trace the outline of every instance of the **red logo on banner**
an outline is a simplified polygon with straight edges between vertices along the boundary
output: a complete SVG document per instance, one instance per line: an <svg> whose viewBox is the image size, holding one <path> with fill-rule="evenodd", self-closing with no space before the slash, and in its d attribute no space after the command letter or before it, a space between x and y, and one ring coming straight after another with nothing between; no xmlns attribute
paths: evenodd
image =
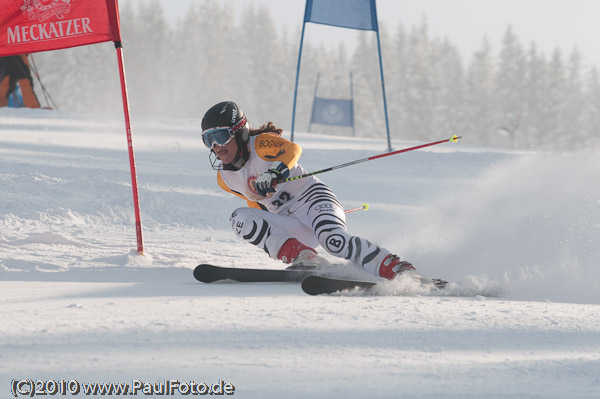
<svg viewBox="0 0 600 399"><path fill-rule="evenodd" d="M120 41L120 33L117 0L2 0L0 7L1 14L7 16L0 19L0 56L27 53L71 47L107 41Z"/></svg>
<svg viewBox="0 0 600 399"><path fill-rule="evenodd" d="M57 19L64 19L65 15L69 13L71 0L24 0L24 5L20 8L24 14L27 14L29 20L37 20L41 22L56 15Z"/></svg>

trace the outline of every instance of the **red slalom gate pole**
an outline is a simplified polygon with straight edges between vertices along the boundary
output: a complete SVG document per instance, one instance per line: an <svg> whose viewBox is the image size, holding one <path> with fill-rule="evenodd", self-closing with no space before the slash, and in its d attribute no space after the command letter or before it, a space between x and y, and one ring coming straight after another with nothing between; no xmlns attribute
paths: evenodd
<svg viewBox="0 0 600 399"><path fill-rule="evenodd" d="M423 148L448 142L456 142L463 137L454 135L448 139L441 140L412 147L390 152L369 157L349 162L335 166L313 172L310 172L299 176L287 178L283 182L291 181L323 173L334 170L353 165L364 162L381 158L394 155L411 151Z"/></svg>
<svg viewBox="0 0 600 399"><path fill-rule="evenodd" d="M143 242L141 218L136 169L131 129L130 115L125 74L122 47L121 42L114 42L117 53L121 85L127 139L130 165L131 176L134 204L135 220L137 243L137 250L138 254L143 255Z"/></svg>

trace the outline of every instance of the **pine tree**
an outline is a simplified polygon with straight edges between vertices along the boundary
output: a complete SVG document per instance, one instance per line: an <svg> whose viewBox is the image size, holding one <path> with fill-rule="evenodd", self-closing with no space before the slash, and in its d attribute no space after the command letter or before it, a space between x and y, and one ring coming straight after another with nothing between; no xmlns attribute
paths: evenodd
<svg viewBox="0 0 600 399"><path fill-rule="evenodd" d="M545 100L547 123L547 130L544 139L546 145L557 148L564 143L564 132L562 129L561 119L563 116L565 101L564 97L566 88L566 73L560 49L557 48L553 53L549 66L549 86L546 93Z"/></svg>
<svg viewBox="0 0 600 399"><path fill-rule="evenodd" d="M569 58L566 69L566 78L563 99L563 104L561 111L560 130L562 133L562 140L559 140L561 149L573 149L576 147L579 127L577 123L582 109L584 105L582 82L582 60L580 52L575 48L572 52Z"/></svg>
<svg viewBox="0 0 600 399"><path fill-rule="evenodd" d="M381 96L381 82L379 72L377 42L376 36L370 32L360 32L357 36L359 43L351 62L353 68L355 108L356 112L355 119L355 128L359 136L370 137L385 137L386 133L385 118Z"/></svg>
<svg viewBox="0 0 600 399"><path fill-rule="evenodd" d="M279 40L278 33L268 9L263 6L257 8L251 7L246 10L242 18L243 24L239 27L245 34L240 37L241 45L240 51L244 58L248 61L249 75L243 84L244 95L246 99L244 108L261 124L270 121L274 121L278 124L285 120L291 109L291 96L293 84L289 73L284 72L289 64L285 58L285 49ZM271 102L275 98L279 100Z"/></svg>
<svg viewBox="0 0 600 399"><path fill-rule="evenodd" d="M519 142L522 138L521 123L526 119L525 110L523 99L523 83L525 79L525 59L521 45L513 31L510 25L505 34L501 51L496 79L495 96L496 102L494 116L496 123L494 127L508 137L509 144L515 149L519 148Z"/></svg>
<svg viewBox="0 0 600 399"><path fill-rule="evenodd" d="M407 80L409 56L408 52L407 35L404 26L400 24L397 29L392 43L384 58L384 71L386 71L386 77L388 108L390 115L390 127L393 138L406 138L411 136L411 132L408 130L407 121L409 117L407 103L407 89L408 85Z"/></svg>
<svg viewBox="0 0 600 399"><path fill-rule="evenodd" d="M173 35L172 57L168 62L172 69L170 73L172 82L169 92L169 114L178 117L198 117L202 111L212 105L202 97L205 93L201 90L202 79L200 74L203 68L202 54L198 52L198 42L204 40L204 35L200 34L201 30L201 11L196 3L191 3L184 17L178 23Z"/></svg>
<svg viewBox="0 0 600 399"><path fill-rule="evenodd" d="M462 135L466 128L467 124L466 80L461 56L457 49L446 39L436 45L435 59L432 59L437 71L435 80L436 100L432 126L433 132L431 139L445 135L450 136L454 134Z"/></svg>
<svg viewBox="0 0 600 399"><path fill-rule="evenodd" d="M491 44L485 36L479 50L474 53L467 72L465 103L468 121L467 128L467 135L475 142L485 145L492 143L495 138L496 130L494 126L493 114L494 106L494 83L495 73L494 62Z"/></svg>
<svg viewBox="0 0 600 399"><path fill-rule="evenodd" d="M426 19L424 19L420 26L412 29L409 35L408 46L408 60L406 85L406 106L408 118L406 122L407 132L416 139L423 140L427 140L434 136L432 125L436 99L436 93L433 81L434 76L431 61L432 49L432 45L429 39L428 26Z"/></svg>
<svg viewBox="0 0 600 399"><path fill-rule="evenodd" d="M595 145L596 146L600 145L600 74L596 68L592 68L589 72L586 81L586 90L583 97L583 107L577 122L578 128L573 143L575 148L583 148Z"/></svg>
<svg viewBox="0 0 600 399"><path fill-rule="evenodd" d="M164 16L164 12L158 0L152 0L148 2L140 2L135 16L126 23L123 32L123 46L128 85L137 89L131 90L130 101L132 113L156 115L166 108L168 103L168 88L166 84L168 75L164 73L163 66L169 64L168 54L167 50L170 46L170 31Z"/></svg>
<svg viewBox="0 0 600 399"><path fill-rule="evenodd" d="M546 60L543 54L540 54L535 43L532 43L527 54L526 67L523 96L526 117L523 122L523 146L530 147L543 142L545 134L550 130L550 126L545 122L549 121L548 116L548 110L545 103L549 83L548 68Z"/></svg>

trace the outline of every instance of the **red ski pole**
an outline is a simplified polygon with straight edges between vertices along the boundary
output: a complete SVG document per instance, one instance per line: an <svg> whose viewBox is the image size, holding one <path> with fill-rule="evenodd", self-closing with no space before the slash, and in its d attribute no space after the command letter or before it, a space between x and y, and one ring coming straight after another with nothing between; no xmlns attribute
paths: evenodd
<svg viewBox="0 0 600 399"><path fill-rule="evenodd" d="M415 150L447 142L456 142L463 137L454 135L448 139L441 140L412 147L377 155L353 161L342 164L313 172L306 173L299 176L290 177L282 181L284 182L291 181L319 174L338 169L349 166L368 161Z"/></svg>
<svg viewBox="0 0 600 399"><path fill-rule="evenodd" d="M369 205L366 203L365 203L360 207L358 207L346 210L343 212L346 214L362 210L366 210L365 211L369 209Z"/></svg>

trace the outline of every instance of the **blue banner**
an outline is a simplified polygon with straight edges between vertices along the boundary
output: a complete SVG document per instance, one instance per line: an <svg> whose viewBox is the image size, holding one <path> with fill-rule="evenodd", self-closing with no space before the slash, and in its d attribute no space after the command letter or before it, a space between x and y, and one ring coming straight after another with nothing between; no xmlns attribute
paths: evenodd
<svg viewBox="0 0 600 399"><path fill-rule="evenodd" d="M375 0L307 0L305 12L305 22L310 22L341 27L356 29L377 31L378 27L376 11Z"/></svg>
<svg viewBox="0 0 600 399"><path fill-rule="evenodd" d="M353 109L353 100L330 99L315 97L314 100L311 119L311 123L340 126L345 126L352 127L354 124Z"/></svg>

